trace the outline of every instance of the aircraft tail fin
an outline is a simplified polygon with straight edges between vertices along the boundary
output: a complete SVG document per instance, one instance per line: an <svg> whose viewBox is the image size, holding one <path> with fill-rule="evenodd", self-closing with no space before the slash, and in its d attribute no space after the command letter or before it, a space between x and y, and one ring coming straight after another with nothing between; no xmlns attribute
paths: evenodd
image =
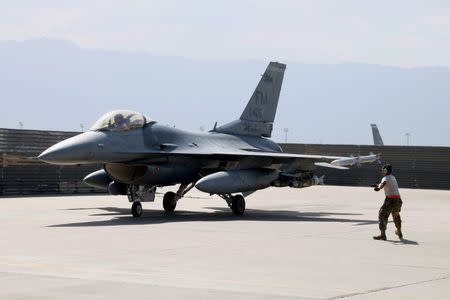
<svg viewBox="0 0 450 300"><path fill-rule="evenodd" d="M239 120L234 121L217 128L216 131L219 132L233 134L270 137L273 129L273 124L275 117L285 69L287 65L276 62L270 62L259 82Z"/></svg>
<svg viewBox="0 0 450 300"><path fill-rule="evenodd" d="M376 124L371 124L372 131L373 135L374 145L380 145L380 146L384 145L383 141L381 137L380 133Z"/></svg>

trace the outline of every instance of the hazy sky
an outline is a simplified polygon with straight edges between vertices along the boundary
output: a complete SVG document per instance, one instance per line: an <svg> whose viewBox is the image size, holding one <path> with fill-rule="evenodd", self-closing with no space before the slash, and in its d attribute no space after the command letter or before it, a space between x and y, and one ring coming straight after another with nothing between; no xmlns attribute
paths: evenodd
<svg viewBox="0 0 450 300"><path fill-rule="evenodd" d="M42 37L70 40L85 48L93 48L134 51L144 51L157 55L219 60L230 59L262 59L275 58L281 61L286 60L313 63L359 62L400 66L420 66L427 65L450 66L450 1L398 1L365 1L361 0L311 1L262 0L252 1L219 1L215 0L193 1L174 0L146 1L81 1L0 1L0 40L23 40Z"/></svg>

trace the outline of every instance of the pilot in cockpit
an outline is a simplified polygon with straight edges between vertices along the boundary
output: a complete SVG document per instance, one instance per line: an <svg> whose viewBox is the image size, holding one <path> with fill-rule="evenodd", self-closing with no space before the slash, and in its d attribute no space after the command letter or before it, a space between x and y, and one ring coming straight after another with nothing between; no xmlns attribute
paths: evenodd
<svg viewBox="0 0 450 300"><path fill-rule="evenodd" d="M139 128L143 128L146 123L151 123L152 121L148 119L141 114L132 111L122 110L117 110L108 113L102 116L91 128L91 130L96 131L127 131Z"/></svg>
<svg viewBox="0 0 450 300"><path fill-rule="evenodd" d="M114 122L111 129L117 131L121 131L129 129L129 120L126 118L120 113L119 113L114 116Z"/></svg>

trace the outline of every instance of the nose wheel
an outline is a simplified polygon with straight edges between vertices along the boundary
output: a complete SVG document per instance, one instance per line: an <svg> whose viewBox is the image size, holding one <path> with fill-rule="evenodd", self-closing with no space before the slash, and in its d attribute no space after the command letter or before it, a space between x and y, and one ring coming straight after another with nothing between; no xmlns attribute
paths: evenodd
<svg viewBox="0 0 450 300"><path fill-rule="evenodd" d="M142 213L142 206L140 202L138 201L134 202L133 203L131 209L131 210L133 217L140 217Z"/></svg>

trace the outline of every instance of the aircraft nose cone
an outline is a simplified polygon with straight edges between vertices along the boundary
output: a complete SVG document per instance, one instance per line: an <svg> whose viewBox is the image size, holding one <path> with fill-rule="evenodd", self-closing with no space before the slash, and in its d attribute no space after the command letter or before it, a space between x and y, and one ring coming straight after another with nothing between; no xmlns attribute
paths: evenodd
<svg viewBox="0 0 450 300"><path fill-rule="evenodd" d="M95 153L95 145L97 144L99 137L95 135L95 133L88 132L70 138L56 144L52 146L43 152L38 156L38 159L46 163L63 165L66 164L76 164L89 162L94 157Z"/></svg>
<svg viewBox="0 0 450 300"><path fill-rule="evenodd" d="M38 157L39 160L44 162L51 163L55 161L56 161L54 152L51 148L53 147L50 147L41 153Z"/></svg>
<svg viewBox="0 0 450 300"><path fill-rule="evenodd" d="M38 159L44 162L52 164L69 164L74 163L74 160L78 159L80 155L80 149L76 149L80 147L75 143L68 143L65 141L57 144L47 149L38 156Z"/></svg>
<svg viewBox="0 0 450 300"><path fill-rule="evenodd" d="M52 164L64 164L70 162L70 158L74 156L70 154L74 152L70 147L62 147L61 145L57 144L53 146L47 149L38 156L38 159L44 162Z"/></svg>

